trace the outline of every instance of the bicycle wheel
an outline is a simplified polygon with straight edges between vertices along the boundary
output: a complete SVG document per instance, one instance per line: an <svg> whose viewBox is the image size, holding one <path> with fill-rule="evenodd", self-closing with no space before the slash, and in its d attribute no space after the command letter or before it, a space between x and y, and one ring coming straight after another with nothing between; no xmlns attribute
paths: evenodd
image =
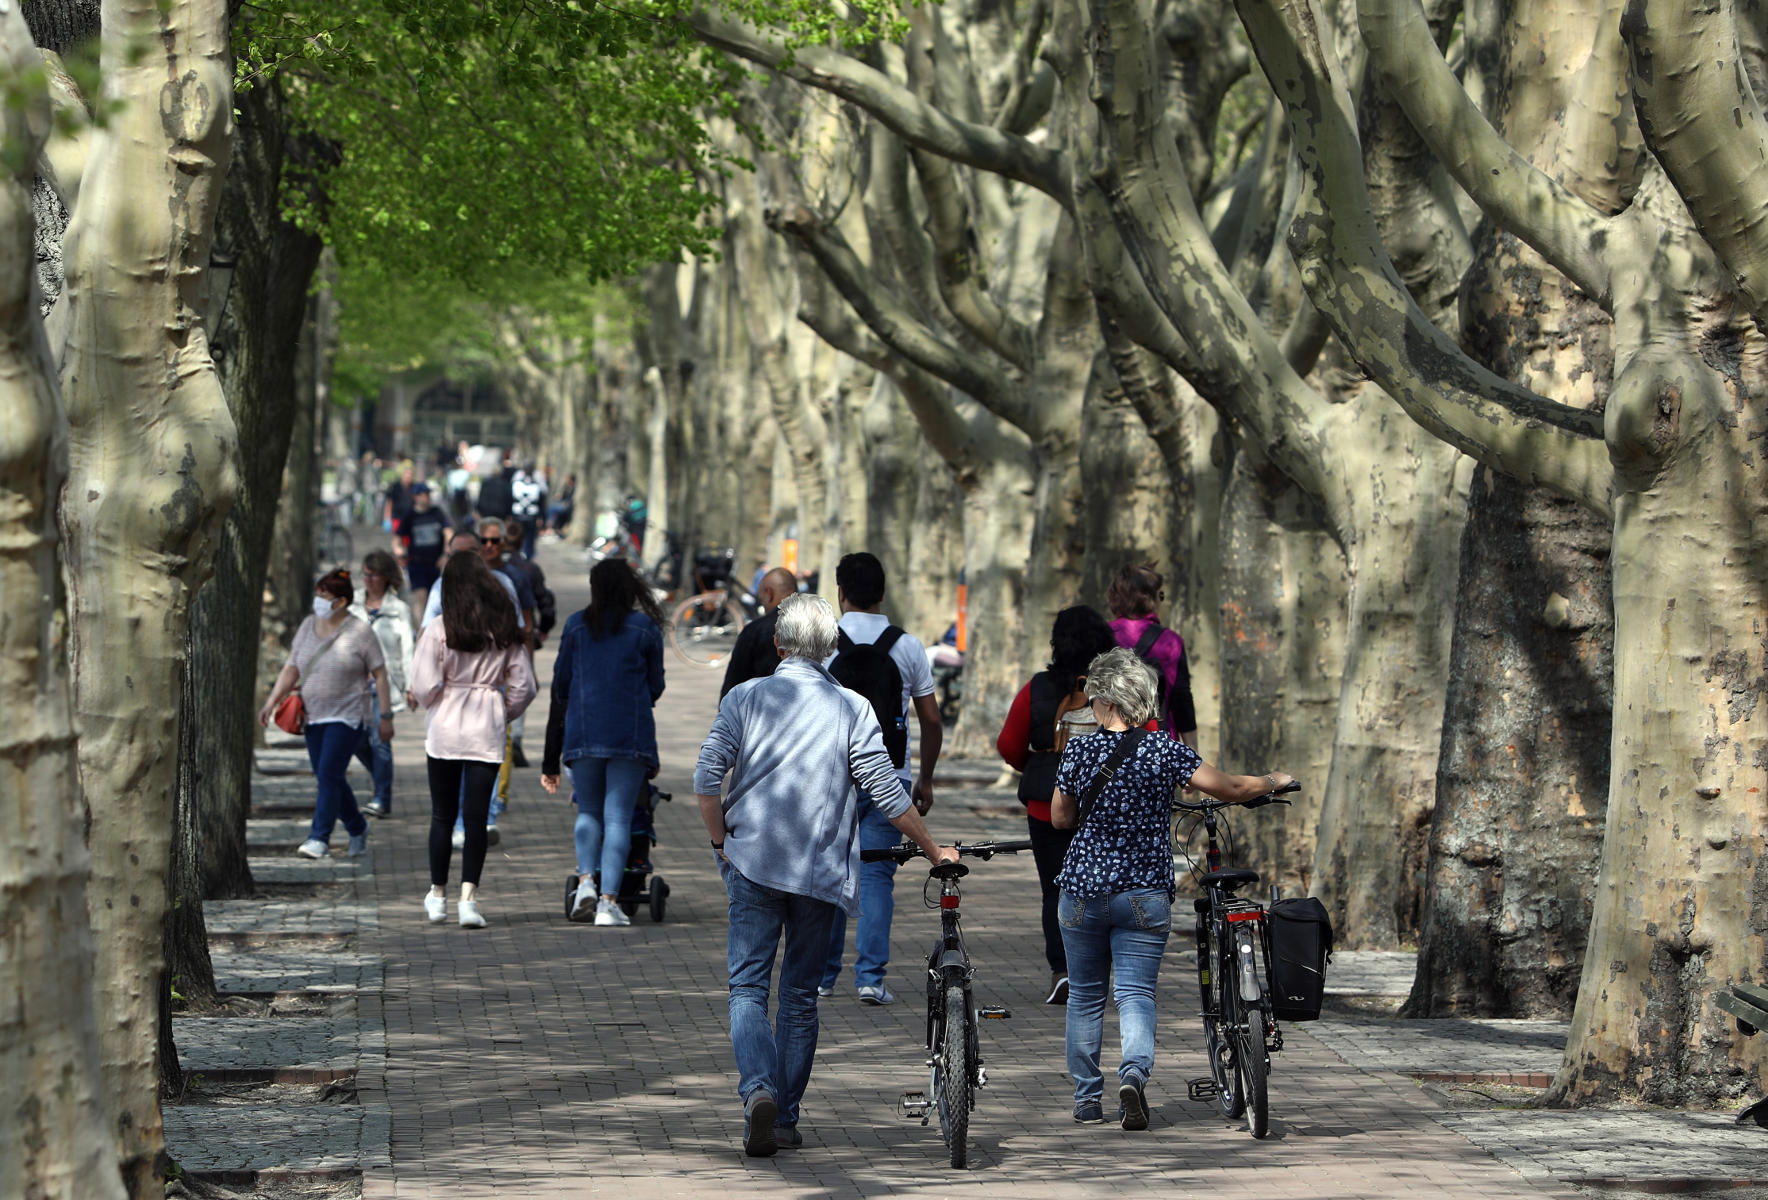
<svg viewBox="0 0 1768 1200"><path fill-rule="evenodd" d="M1246 1108L1239 1068L1239 1040L1234 1034L1233 1025L1240 1010L1237 983L1230 968L1218 963L1217 971L1219 980L1217 1012L1208 1036L1208 1045L1212 1074L1218 1088L1217 1101L1220 1111L1230 1119L1241 1118Z"/></svg>
<svg viewBox="0 0 1768 1200"><path fill-rule="evenodd" d="M1246 1029L1234 1034L1237 1047L1235 1055L1244 1103L1244 1113L1249 1133L1257 1140L1267 1137L1269 1125L1266 1062L1263 1041L1262 1013L1256 1009L1245 1011Z"/></svg>
<svg viewBox="0 0 1768 1200"><path fill-rule="evenodd" d="M354 559L352 538L347 528L340 525L334 525L326 530L324 537L323 553L325 558L335 565L351 564Z"/></svg>
<svg viewBox="0 0 1768 1200"><path fill-rule="evenodd" d="M971 1097L967 1034L968 1010L963 988L956 984L946 986L944 997L944 1015L934 1071L934 1083L942 1136L949 1147L951 1165L955 1168L965 1167L967 1159L967 1131Z"/></svg>
<svg viewBox="0 0 1768 1200"><path fill-rule="evenodd" d="M669 632L671 646L683 660L695 667L718 668L729 658L744 621L740 606L720 592L697 594L678 605L672 613Z"/></svg>

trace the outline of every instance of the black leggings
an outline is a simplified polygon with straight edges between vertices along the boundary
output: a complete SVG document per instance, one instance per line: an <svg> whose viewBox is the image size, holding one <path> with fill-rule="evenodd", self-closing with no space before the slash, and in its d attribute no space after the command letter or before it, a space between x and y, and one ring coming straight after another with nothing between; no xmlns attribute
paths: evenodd
<svg viewBox="0 0 1768 1200"><path fill-rule="evenodd" d="M1027 815L1028 832L1042 892L1041 921L1044 937L1046 959L1052 971L1063 974L1067 972L1066 954L1057 917L1059 890L1055 885L1055 880L1061 869L1066 852L1077 830L1059 829L1049 822Z"/></svg>
<svg viewBox="0 0 1768 1200"><path fill-rule="evenodd" d="M471 760L445 760L429 757L427 763L432 805L432 819L429 834L429 857L432 885L439 887L447 885L454 826L464 802L464 841L461 876L463 882L478 886L487 852L487 822L490 802L500 769L500 763Z"/></svg>

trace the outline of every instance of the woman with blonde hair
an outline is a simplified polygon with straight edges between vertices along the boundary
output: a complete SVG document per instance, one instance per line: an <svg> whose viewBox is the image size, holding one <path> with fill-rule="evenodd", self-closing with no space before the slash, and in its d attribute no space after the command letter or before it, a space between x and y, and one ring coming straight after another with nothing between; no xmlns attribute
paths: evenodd
<svg viewBox="0 0 1768 1200"><path fill-rule="evenodd" d="M1066 1032L1067 1065L1074 1082L1074 1120L1086 1124L1103 1123L1101 1057L1105 984L1111 978L1120 1025L1119 1116L1125 1130L1147 1129L1149 1114L1144 1088L1153 1069L1157 972L1170 930L1175 886L1171 833L1172 802L1177 788L1189 786L1232 803L1243 803L1280 788L1290 777L1279 773L1256 776L1230 775L1202 761L1188 745L1141 729L1155 711L1157 691L1153 673L1131 650L1119 648L1097 656L1088 667L1085 686L1100 732L1068 740L1058 769L1051 809L1054 826L1076 830L1056 882L1059 889L1058 913L1069 973Z"/></svg>

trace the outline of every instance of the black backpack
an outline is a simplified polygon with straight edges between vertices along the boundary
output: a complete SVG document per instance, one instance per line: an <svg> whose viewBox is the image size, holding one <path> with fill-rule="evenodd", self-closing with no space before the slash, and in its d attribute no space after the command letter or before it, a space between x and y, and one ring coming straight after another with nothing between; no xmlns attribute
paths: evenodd
<svg viewBox="0 0 1768 1200"><path fill-rule="evenodd" d="M1145 630L1134 648L1136 656L1153 671L1157 682L1157 698L1156 711L1162 730L1168 726L1168 685L1164 670L1152 657L1152 650L1162 633L1167 632L1162 625L1155 623Z"/></svg>
<svg viewBox="0 0 1768 1200"><path fill-rule="evenodd" d="M906 764L908 733L902 702L903 683L901 673L889 652L905 631L891 624L873 644L855 644L844 630L839 632L837 653L829 668L831 675L844 687L869 701L883 731L884 743L894 766L900 769Z"/></svg>

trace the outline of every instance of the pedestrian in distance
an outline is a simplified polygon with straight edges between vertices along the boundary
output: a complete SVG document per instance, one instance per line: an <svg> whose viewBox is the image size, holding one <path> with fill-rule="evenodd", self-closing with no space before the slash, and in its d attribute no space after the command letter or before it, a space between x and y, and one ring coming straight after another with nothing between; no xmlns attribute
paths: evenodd
<svg viewBox="0 0 1768 1200"><path fill-rule="evenodd" d="M779 660L773 640L779 602L797 592L797 581L792 572L776 567L761 574L753 590L764 614L756 620L746 624L738 634L721 688L720 699L739 683L773 674Z"/></svg>
<svg viewBox="0 0 1768 1200"><path fill-rule="evenodd" d="M1161 625L1157 607L1164 599L1163 576L1151 565L1130 564L1119 569L1107 589L1107 606L1113 617L1111 624L1119 646L1133 649L1139 658L1157 673L1158 686L1155 713L1167 735L1197 749L1197 722L1183 637Z"/></svg>
<svg viewBox="0 0 1768 1200"><path fill-rule="evenodd" d="M1050 636L1051 658L1046 669L1035 674L1014 698L997 739L997 750L1007 763L1021 773L1016 796L1025 807L1028 830L1042 894L1041 915L1045 954L1052 976L1045 1004L1065 1004L1069 992L1067 958L1057 914L1059 891L1055 882L1074 832L1052 824L1051 806L1058 767L1067 738L1077 733L1096 732L1097 725L1083 691L1089 663L1117 645L1112 628L1101 614L1087 606L1073 606L1057 613Z"/></svg>
<svg viewBox="0 0 1768 1200"><path fill-rule="evenodd" d="M570 772L577 811L573 838L579 884L569 918L608 927L631 924L617 900L630 851L632 818L641 789L659 766L653 706L664 690L662 630L663 616L643 579L625 559L609 558L597 563L590 573L591 598L586 608L568 618L563 626L552 684L541 781L547 792L557 794L562 766Z"/></svg>
<svg viewBox="0 0 1768 1200"><path fill-rule="evenodd" d="M431 887L423 902L427 918L435 924L446 920L446 891L452 855L452 832L458 815L465 813L458 920L463 928L481 928L487 923L476 900L487 850L487 818L492 792L504 754L507 721L524 712L538 691L512 603L481 558L468 552L451 555L443 572L442 616L423 631L413 658L412 689L426 713L426 752L432 811L428 843Z"/></svg>
<svg viewBox="0 0 1768 1200"><path fill-rule="evenodd" d="M395 520L393 527L396 551L405 568L407 580L412 591L416 609L421 612L440 573L440 563L447 535L452 526L446 512L435 506L432 492L428 484L419 482L410 488L410 508Z"/></svg>
<svg viewBox="0 0 1768 1200"><path fill-rule="evenodd" d="M842 687L821 663L834 651L839 631L833 609L821 596L795 593L781 602L774 636L781 663L773 675L740 684L725 696L698 758L694 779L698 803L729 898L728 968L730 1025L744 1115L744 1152L759 1157L802 1145L799 1120L818 1040L817 987L838 913L852 913L860 899L860 791L874 797L873 810L935 863L957 861L956 851L937 845L900 782L869 701ZM776 956L780 958L777 1027L769 1022L770 981Z"/></svg>
<svg viewBox="0 0 1768 1200"><path fill-rule="evenodd" d="M881 610L887 587L884 567L874 555L862 552L844 556L836 566L837 593L842 612L836 651L828 665L838 682L868 698L879 721L900 787L924 817L934 802L933 770L943 744L943 727L927 652L920 640L893 625ZM864 1004L883 1005L895 1001L886 983L894 905L893 883L897 865L893 860L862 864L854 966L857 998ZM895 807L894 795L867 794L861 801L861 849L874 849L896 844L896 833L884 813ZM818 993L831 996L840 974L848 917L842 912L837 917ZM919 774L909 770L913 741L908 730L911 711L920 737Z"/></svg>
<svg viewBox="0 0 1768 1200"><path fill-rule="evenodd" d="M1051 810L1054 826L1075 831L1056 882L1060 890L1058 913L1070 974L1066 1014L1066 1061L1074 1086L1074 1120L1084 1124L1103 1123L1101 1054L1106 981L1112 980L1120 1031L1119 1118L1125 1130L1147 1129L1149 1113L1145 1090L1154 1066L1157 973L1171 927L1171 906L1176 895L1171 836L1172 801L1177 788L1189 786L1234 804L1253 800L1289 782L1288 775L1232 776L1202 761L1189 746L1144 728L1156 712L1157 688L1154 673L1131 649L1118 648L1096 657L1087 667L1085 687L1100 732L1068 740L1057 771Z"/></svg>
<svg viewBox="0 0 1768 1200"><path fill-rule="evenodd" d="M412 611L399 593L400 572L396 561L387 550L375 549L363 557L362 582L355 591L350 615L368 623L381 647L388 675L392 715L405 711L415 637ZM379 737L380 699L371 687L372 714L354 753L370 772L374 787L372 799L362 807L364 812L381 819L391 814L394 767L391 745Z"/></svg>
<svg viewBox="0 0 1768 1200"><path fill-rule="evenodd" d="M391 741L394 729L388 676L382 647L367 623L347 611L354 594L349 570L340 568L320 578L315 586L311 613L296 630L287 661L258 717L266 727L285 699L298 688L305 713L305 739L317 786L314 816L309 835L295 851L304 858L323 859L329 852L329 835L341 819L348 835L347 854L355 857L367 852L368 824L347 781L346 770L371 717L370 686L380 707L376 733L382 741Z"/></svg>

